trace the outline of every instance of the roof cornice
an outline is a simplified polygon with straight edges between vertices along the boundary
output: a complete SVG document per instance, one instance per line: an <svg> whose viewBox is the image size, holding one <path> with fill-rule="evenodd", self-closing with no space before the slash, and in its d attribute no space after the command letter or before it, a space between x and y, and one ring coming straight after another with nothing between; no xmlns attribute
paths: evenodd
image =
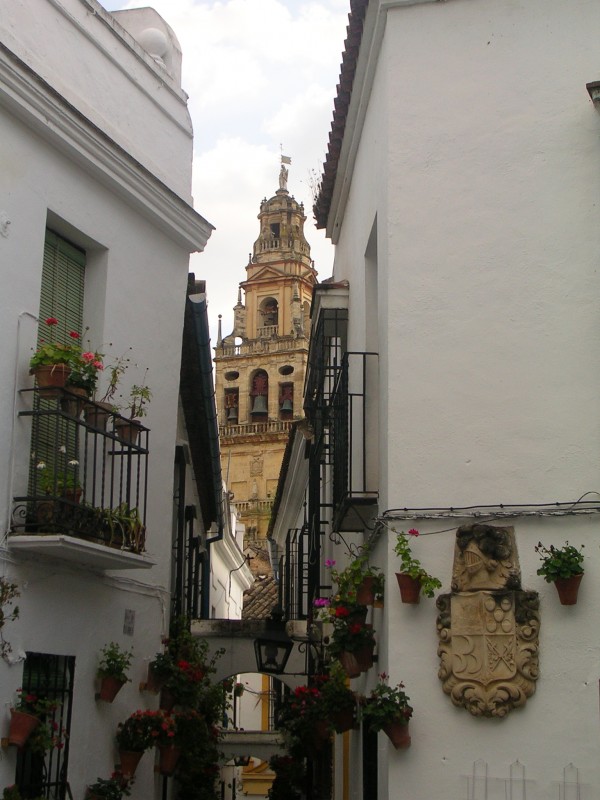
<svg viewBox="0 0 600 800"><path fill-rule="evenodd" d="M203 251L213 227L186 202L157 178L75 108L0 42L0 104L25 123L41 137L122 198L172 239L190 252Z"/></svg>

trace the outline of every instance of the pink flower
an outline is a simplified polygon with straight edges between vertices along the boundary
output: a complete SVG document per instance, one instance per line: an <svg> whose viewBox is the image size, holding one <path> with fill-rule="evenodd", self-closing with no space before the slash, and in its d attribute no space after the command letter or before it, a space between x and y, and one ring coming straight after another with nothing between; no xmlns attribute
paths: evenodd
<svg viewBox="0 0 600 800"><path fill-rule="evenodd" d="M419 535L419 531L417 529L413 528L411 529L409 529L408 534L412 536L417 536Z"/></svg>
<svg viewBox="0 0 600 800"><path fill-rule="evenodd" d="M54 317L48 317L45 321L45 323L49 326L53 326L58 324L58 319Z"/></svg>
<svg viewBox="0 0 600 800"><path fill-rule="evenodd" d="M94 361L96 357L94 353L92 352L83 352L81 356L84 361L88 362L92 362Z"/></svg>
<svg viewBox="0 0 600 800"><path fill-rule="evenodd" d="M92 366L98 370L102 370L104 369L104 365L99 361L94 361L92 365Z"/></svg>
<svg viewBox="0 0 600 800"><path fill-rule="evenodd" d="M314 606L319 608L326 607L330 605L330 600L326 598L316 598L313 603Z"/></svg>
<svg viewBox="0 0 600 800"><path fill-rule="evenodd" d="M335 566L336 562L335 560L327 559L325 562L325 567L330 568L334 566Z"/></svg>

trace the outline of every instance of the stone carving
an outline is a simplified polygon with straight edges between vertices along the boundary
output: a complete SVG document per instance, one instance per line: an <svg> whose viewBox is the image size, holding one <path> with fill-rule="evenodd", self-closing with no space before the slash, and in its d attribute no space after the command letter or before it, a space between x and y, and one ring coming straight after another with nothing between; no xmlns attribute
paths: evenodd
<svg viewBox="0 0 600 800"><path fill-rule="evenodd" d="M250 476L259 476L263 474L263 463L264 465L262 454L258 454L253 456L250 463Z"/></svg>
<svg viewBox="0 0 600 800"><path fill-rule="evenodd" d="M451 594L440 595L437 600L440 667L438 674L444 689L455 705L464 707L474 716L504 717L514 708L522 706L534 692L538 673L539 599L537 593L521 591L517 549L513 529L476 524L462 527L457 530Z"/></svg>

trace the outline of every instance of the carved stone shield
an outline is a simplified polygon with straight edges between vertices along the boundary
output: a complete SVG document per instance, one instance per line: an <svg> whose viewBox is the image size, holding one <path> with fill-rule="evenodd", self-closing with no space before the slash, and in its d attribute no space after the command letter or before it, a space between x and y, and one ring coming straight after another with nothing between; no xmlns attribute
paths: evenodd
<svg viewBox="0 0 600 800"><path fill-rule="evenodd" d="M475 524L458 530L452 586L460 591L438 596L437 604L440 612L437 623L439 640L438 654L441 660L439 675L444 689L455 705L465 707L472 715L502 717L515 707L522 706L534 692L538 672L539 599L537 593L520 591L520 576L513 530Z"/></svg>

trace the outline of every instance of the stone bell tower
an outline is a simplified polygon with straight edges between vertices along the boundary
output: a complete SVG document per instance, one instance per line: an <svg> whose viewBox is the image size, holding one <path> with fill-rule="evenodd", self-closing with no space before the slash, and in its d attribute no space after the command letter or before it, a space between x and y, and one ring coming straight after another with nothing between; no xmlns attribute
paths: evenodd
<svg viewBox="0 0 600 800"><path fill-rule="evenodd" d="M246 280L240 283L234 314L234 330L223 338L220 323L215 355L217 404L219 416L223 473L246 528L245 549L251 551L254 572L268 572L266 533L284 451L292 422L303 417L302 394L308 354L309 310L317 274L310 256L310 247L304 236L305 208L289 194L287 187L288 170L282 162L279 178L279 187L270 199L263 199L258 217L260 228L246 267Z"/></svg>

